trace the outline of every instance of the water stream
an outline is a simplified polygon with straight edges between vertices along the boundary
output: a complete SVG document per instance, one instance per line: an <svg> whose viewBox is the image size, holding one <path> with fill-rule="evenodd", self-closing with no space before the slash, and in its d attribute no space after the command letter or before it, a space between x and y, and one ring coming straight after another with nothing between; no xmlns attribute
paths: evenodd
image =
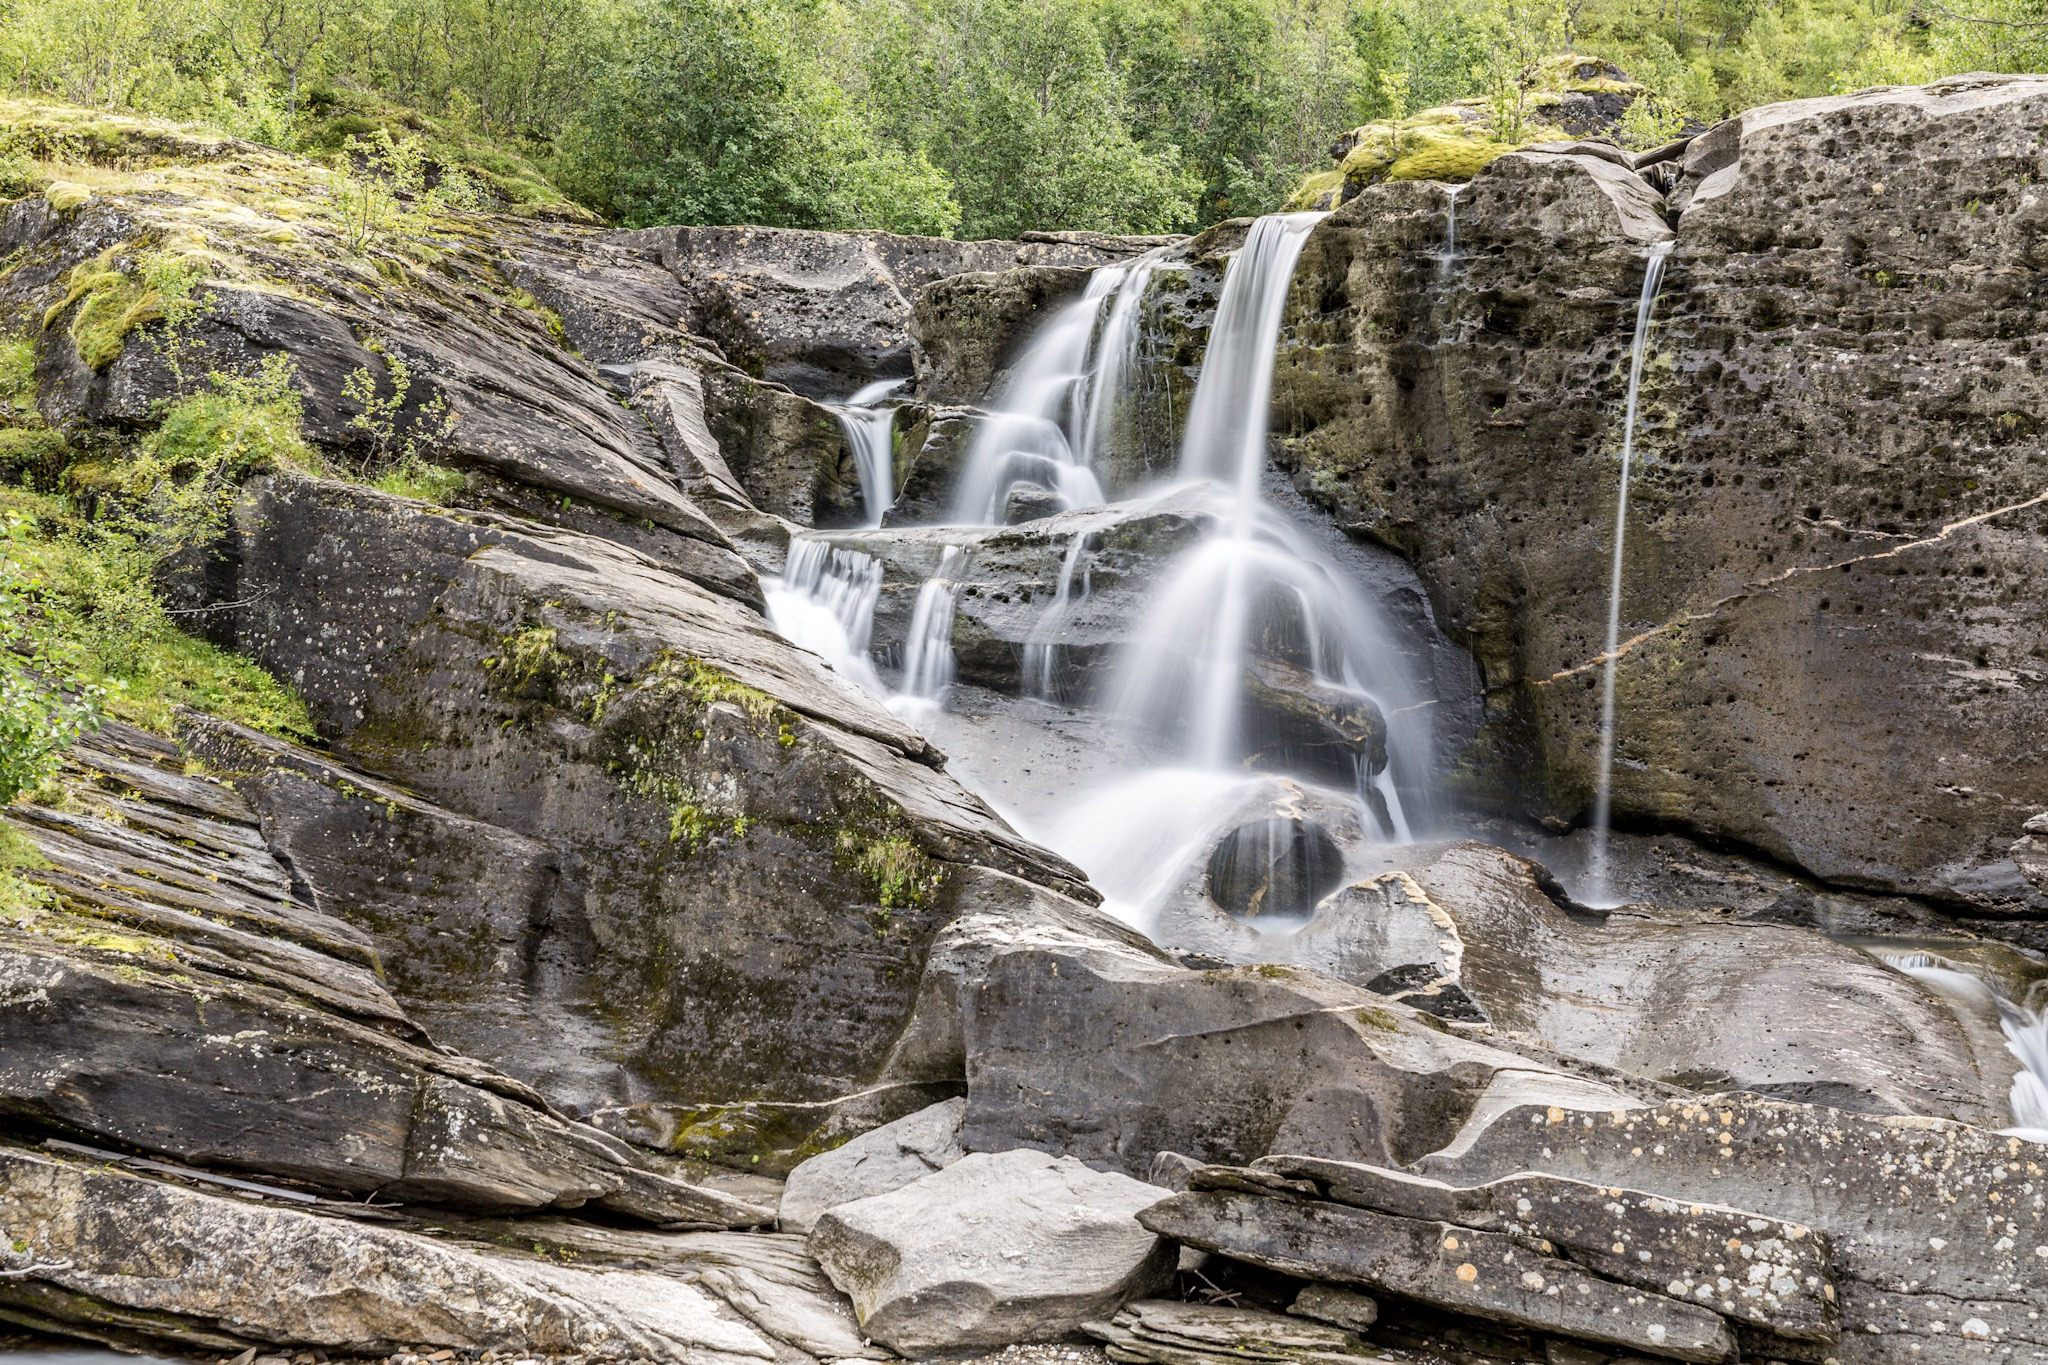
<svg viewBox="0 0 2048 1365"><path fill-rule="evenodd" d="M856 464L862 495L865 526L879 527L895 496L894 459L894 436L895 408L886 402L908 383L907 379L879 380L860 389L842 404L829 405L839 420Z"/></svg>
<svg viewBox="0 0 2048 1365"><path fill-rule="evenodd" d="M1631 346L1610 573L1602 673L1596 785L1587 902L1601 907L1611 903L1609 850L1616 723L1616 680L1620 642L1621 598L1629 500L1641 382L1650 324L1672 241L1653 244L1648 253Z"/></svg>
<svg viewBox="0 0 2048 1365"><path fill-rule="evenodd" d="M2005 1133L2048 1144L2048 978L2038 981L2017 1000L1987 975L1931 952L1881 953L1877 955L1896 969L1916 979L1957 1008L1959 1015L1973 1009L1995 1016L2007 1049L2018 1065L2008 1094L2015 1124Z"/></svg>

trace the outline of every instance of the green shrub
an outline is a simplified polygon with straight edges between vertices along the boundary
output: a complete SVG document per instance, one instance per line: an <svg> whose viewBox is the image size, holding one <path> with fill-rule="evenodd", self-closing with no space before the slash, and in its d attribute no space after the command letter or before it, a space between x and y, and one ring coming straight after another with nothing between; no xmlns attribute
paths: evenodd
<svg viewBox="0 0 2048 1365"><path fill-rule="evenodd" d="M123 491L136 500L149 525L145 535L169 552L211 537L220 528L242 482L256 474L278 468L313 468L316 459L301 435L302 405L295 388L296 369L288 354L273 352L253 375L209 374L208 388L175 401L163 410L161 423L143 442L122 476Z"/></svg>

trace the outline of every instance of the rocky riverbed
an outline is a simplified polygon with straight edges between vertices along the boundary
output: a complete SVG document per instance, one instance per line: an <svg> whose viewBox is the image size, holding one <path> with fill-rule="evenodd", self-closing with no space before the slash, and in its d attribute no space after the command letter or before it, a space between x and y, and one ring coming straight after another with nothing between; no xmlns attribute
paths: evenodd
<svg viewBox="0 0 2048 1365"><path fill-rule="evenodd" d="M111 722L73 746L52 792L6 809L46 897L0 922L0 1319L37 1337L260 1365L340 1359L762 1363L968 1356L1014 1363L1894 1361L2048 1361L2048 1132L2025 1131L2029 1048L2048 1058L2048 457L2041 337L2048 332L2048 79L1981 76L1751 111L1646 161L1593 144L1510 153L1456 194L1429 182L1370 185L1311 227L1282 290L1259 506L1380 623L1420 697L1400 705L1333 687L1300 641L1256 631L1245 689L1266 736L1200 847L1158 854L1144 915L1094 868L1089 837L1128 815L1082 799L1171 746L1099 703L1173 563L1234 514L1201 489L1163 488L1247 225L1183 241L1054 234L1000 244L732 228L613 231L470 213L386 240L351 240L313 169L267 149L134 120L106 125L91 190L0 205L0 325L33 338L38 417L99 463L120 461L193 377L288 357L318 464L250 471L219 534L161 584L196 628L298 688L318 732L301 744L192 710L158 733ZM1013 493L999 526L933 526L1047 314L1142 260L1138 369L1099 471L1112 499L1076 509ZM1621 402L1648 247L1671 244L1647 342L1618 658L1612 902L1586 895ZM832 667L768 612L806 540L872 566L871 637ZM207 267L189 320L138 314L111 354L81 350L82 279L141 272L170 243ZM871 528L841 400L892 379L890 515ZM357 373L460 479L421 498L358 477L386 456ZM943 586L951 693L884 704L931 621ZM1413 710L1427 710L1427 782L1389 779ZM1280 822L1255 858L1236 831Z"/></svg>

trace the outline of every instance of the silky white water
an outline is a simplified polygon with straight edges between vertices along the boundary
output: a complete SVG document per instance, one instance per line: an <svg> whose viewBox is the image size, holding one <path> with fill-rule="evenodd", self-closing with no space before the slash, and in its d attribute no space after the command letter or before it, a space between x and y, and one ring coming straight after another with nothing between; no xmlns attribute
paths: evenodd
<svg viewBox="0 0 2048 1365"><path fill-rule="evenodd" d="M833 547L821 541L800 537L791 539L783 576L763 583L770 624L787 639L820 655L832 669L875 696L885 695L885 689L870 657L873 622L885 575L880 561L859 551Z"/></svg>
<svg viewBox="0 0 2048 1365"><path fill-rule="evenodd" d="M2004 1133L2048 1145L2048 982L2036 983L2029 1004L2016 1001L1988 981L1957 964L1930 953L1878 954L1891 966L1925 984L1937 994L1960 1005L1995 1014L2017 1068L2008 1094L2015 1124Z"/></svg>
<svg viewBox="0 0 2048 1365"><path fill-rule="evenodd" d="M914 605L904 651L902 686L890 703L897 712L910 715L923 708L943 706L955 678L955 657L951 642L953 623L961 579L967 564L965 547L950 545L944 548L938 570L921 586Z"/></svg>
<svg viewBox="0 0 2048 1365"><path fill-rule="evenodd" d="M1055 509L1105 504L1066 534L1052 591L1020 648L1018 693L1099 717L1106 739L1081 773L1050 771L1039 782L1073 784L1063 795L1035 801L1021 831L1081 865L1118 911L1150 929L1160 905L1199 878L1203 861L1240 828L1272 829L1295 818L1307 792L1317 810L1346 809L1345 827L1392 842L1411 837L1414 809L1428 802L1432 753L1429 693L1376 602L1264 493L1274 372L1293 273L1322 215L1304 212L1257 219L1228 265L1173 474L1176 510L1202 528L1186 548L1144 570L1150 589L1130 612L1104 682L1079 694L1063 680L1063 649L1076 610L1087 604L1098 629L1091 564L1101 534L1131 513L1104 500L1100 473L1144 466L1117 443L1146 387L1143 316L1160 253L1096 271L1081 296L1057 308L1026 344L971 443L948 510L949 525L984 528ZM951 635L973 533L965 531L916 591L894 691L865 683L912 723L935 724L957 679ZM871 647L848 602L872 604L864 566L840 564L846 585L793 560L789 578L829 597L817 649L850 677L861 671L843 657L857 651L872 677ZM777 620L804 621L777 601ZM1309 698L1296 716L1286 698Z"/></svg>
<svg viewBox="0 0 2048 1365"><path fill-rule="evenodd" d="M843 403L828 405L838 418L856 464L862 495L865 526L879 527L895 497L894 462L894 436L895 408L886 402L910 382L906 379L880 380L863 387Z"/></svg>
<svg viewBox="0 0 2048 1365"><path fill-rule="evenodd" d="M1602 907L1611 904L1609 845L1616 722L1616 680L1620 642L1621 598L1630 486L1634 460L1634 441L1649 328L1672 242L1667 240L1649 248L1630 351L1629 373L1623 422L1623 436L1608 589L1608 604L1601 684L1601 702L1596 767L1597 773L1587 902Z"/></svg>

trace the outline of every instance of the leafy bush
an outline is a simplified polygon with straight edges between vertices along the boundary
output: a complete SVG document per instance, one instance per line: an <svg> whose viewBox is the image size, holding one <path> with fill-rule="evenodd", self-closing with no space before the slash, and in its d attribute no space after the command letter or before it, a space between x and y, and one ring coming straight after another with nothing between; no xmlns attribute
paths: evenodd
<svg viewBox="0 0 2048 1365"><path fill-rule="evenodd" d="M137 502L140 536L167 554L212 537L222 525L242 483L255 474L278 468L312 468L316 459L301 435L302 403L295 388L296 368L288 354L273 353L250 375L209 374L207 387L165 407L159 426L145 438L120 477L122 490Z"/></svg>
<svg viewBox="0 0 2048 1365"><path fill-rule="evenodd" d="M88 683L66 691L59 681L68 675L62 642L38 630L32 598L47 586L18 547L33 526L28 519L11 513L4 521L4 541L0 541L0 806L45 782L74 738L97 725L102 689Z"/></svg>

